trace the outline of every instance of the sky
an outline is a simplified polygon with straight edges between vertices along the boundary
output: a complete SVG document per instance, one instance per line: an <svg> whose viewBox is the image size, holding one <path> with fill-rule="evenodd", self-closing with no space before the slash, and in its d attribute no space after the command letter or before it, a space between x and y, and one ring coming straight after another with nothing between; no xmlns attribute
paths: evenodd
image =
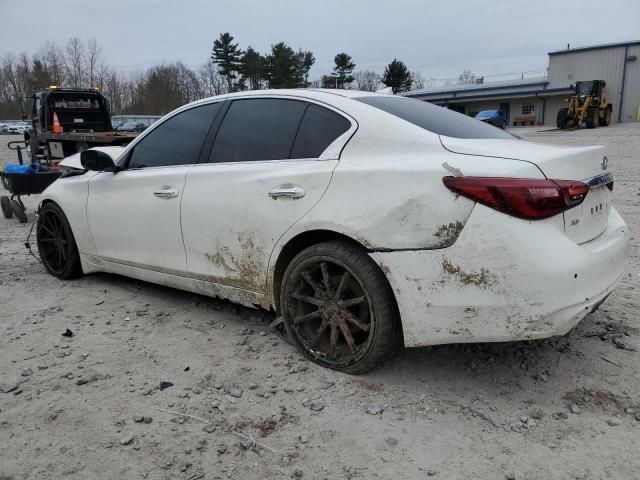
<svg viewBox="0 0 640 480"><path fill-rule="evenodd" d="M230 32L243 49L250 45L262 53L267 52L272 44L283 41L295 49L311 50L317 59L309 78L314 79L331 71L335 54L344 51L351 55L357 69L370 69L381 73L391 60L398 58L427 78L454 78L467 69L489 81L508 78L542 76L546 73L547 52L564 48L640 39L640 0L451 0L445 1L395 0L384 2L373 0L230 0L222 1L192 0L111 0L94 2L66 0L0 0L0 54L25 52L33 53L46 41L54 41L63 46L70 37L78 37L84 40L95 37L102 48L103 59L112 67L125 70L140 70L157 63L180 61L195 68L208 60L214 40L223 32Z"/></svg>

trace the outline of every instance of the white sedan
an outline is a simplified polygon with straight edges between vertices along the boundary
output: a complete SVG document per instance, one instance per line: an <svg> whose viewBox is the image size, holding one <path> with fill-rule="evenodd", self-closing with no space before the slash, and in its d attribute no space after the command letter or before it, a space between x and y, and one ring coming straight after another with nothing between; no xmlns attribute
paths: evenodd
<svg viewBox="0 0 640 480"><path fill-rule="evenodd" d="M398 345L413 346L466 342L488 342L538 338L565 334L607 297L625 269L629 237L627 226L611 203L612 178L602 147L560 148L529 143L489 125L429 103L390 95L341 90L264 90L225 95L191 103L165 116L124 148L88 150L81 155L83 169L58 180L42 194L37 230L38 250L48 272L63 279L101 270L277 311L289 335L306 356L327 367L351 373L365 372L387 358Z"/></svg>

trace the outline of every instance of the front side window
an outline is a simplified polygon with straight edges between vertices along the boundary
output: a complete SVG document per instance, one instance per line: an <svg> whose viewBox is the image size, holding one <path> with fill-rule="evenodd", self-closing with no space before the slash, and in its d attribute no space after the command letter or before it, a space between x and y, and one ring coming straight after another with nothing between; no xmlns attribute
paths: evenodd
<svg viewBox="0 0 640 480"><path fill-rule="evenodd" d="M295 100L266 98L264 99L246 99L233 101L230 106L223 120L215 140L209 160L210 163L288 159L302 118L307 105L305 102Z"/></svg>
<svg viewBox="0 0 640 480"><path fill-rule="evenodd" d="M186 165L196 163L211 124L220 108L221 102L200 106L184 111L170 118L153 130L138 143L134 147L129 160L128 168L144 168L177 165Z"/></svg>

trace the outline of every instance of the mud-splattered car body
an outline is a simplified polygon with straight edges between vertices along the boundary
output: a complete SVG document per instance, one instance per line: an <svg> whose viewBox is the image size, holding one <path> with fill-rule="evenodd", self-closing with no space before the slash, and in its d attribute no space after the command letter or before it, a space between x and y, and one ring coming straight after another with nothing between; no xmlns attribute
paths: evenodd
<svg viewBox="0 0 640 480"><path fill-rule="evenodd" d="M629 236L625 223L610 203L606 184L611 182L600 147L567 149L541 146L516 139L497 129L431 105L433 129L396 113L394 102L417 102L386 95L347 91L283 90L250 92L215 97L190 104L164 117L117 154L118 171L90 172L56 181L43 195L41 203L54 202L64 210L73 231L84 273L107 271L255 306L278 310L282 273L297 252L317 242L341 238L366 250L387 278L399 311L406 346L459 342L502 341L564 334L608 296L625 267ZM265 99L304 102L333 112L346 122L327 147L312 158L271 158L261 161L214 160L217 142L233 103L249 99ZM471 178L552 179L591 182L591 191L579 205L543 219L526 219L504 213L447 187L442 178ZM130 168L130 155L170 118L193 108L222 103L203 135L203 147L193 159L168 166ZM468 121L492 132L475 135L465 130ZM438 118L443 114L443 124L462 122L461 126L439 129Z"/></svg>

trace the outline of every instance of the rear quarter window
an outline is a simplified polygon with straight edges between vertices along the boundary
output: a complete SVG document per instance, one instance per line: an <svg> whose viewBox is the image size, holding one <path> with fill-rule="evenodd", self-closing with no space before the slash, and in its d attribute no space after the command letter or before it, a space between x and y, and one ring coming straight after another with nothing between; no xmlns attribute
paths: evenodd
<svg viewBox="0 0 640 480"><path fill-rule="evenodd" d="M323 153L326 148L351 127L351 122L342 116L326 108L318 106L314 104L309 104L305 112L296 135L291 154L291 158L295 159L306 158L317 158Z"/></svg>
<svg viewBox="0 0 640 480"><path fill-rule="evenodd" d="M496 127L446 108L437 106L427 102L398 96L368 96L354 99L386 112L436 134L450 137L468 139L513 139L517 137Z"/></svg>

